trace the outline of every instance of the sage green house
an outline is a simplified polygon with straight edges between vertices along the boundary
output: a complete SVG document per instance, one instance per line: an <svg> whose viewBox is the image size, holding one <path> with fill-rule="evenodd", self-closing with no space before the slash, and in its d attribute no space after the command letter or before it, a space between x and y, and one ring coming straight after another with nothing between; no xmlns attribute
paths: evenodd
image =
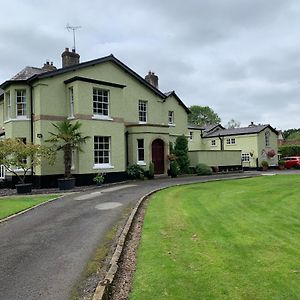
<svg viewBox="0 0 300 300"><path fill-rule="evenodd" d="M235 128L231 129L226 129L220 125L212 125L204 127L189 126L189 149L195 151L195 150L214 151L226 151L224 152L232 151L232 155L236 151L240 151L240 160L241 158L243 168L256 168L260 167L262 161L264 160L268 162L269 166L278 166L278 145L277 147L278 132L270 125L256 125L252 122L248 127ZM228 163L230 158L226 158Z"/></svg>
<svg viewBox="0 0 300 300"><path fill-rule="evenodd" d="M112 55L91 61L79 63L79 54L66 48L62 55L62 68L58 69L48 62L41 68L26 67L10 80L5 81L0 87L3 91L0 96L0 124L6 138L21 138L25 141L37 144L47 145L46 141L49 137L49 132L54 130L52 123L68 119L82 123L81 132L91 137L83 147L83 152L73 153L73 168L72 172L77 179L77 184L89 184L97 172L105 172L107 181L115 181L124 179L128 164L138 164L147 170L149 163L153 160L156 174L166 174L168 167L168 162L167 158L170 142L174 142L177 136L188 133L187 120L188 109L180 99L175 92L163 93L158 88L158 77L151 71L144 79ZM62 153L58 153L56 164L50 167L46 162L34 170L34 176L39 186L56 185L56 178L63 176L64 170Z"/></svg>

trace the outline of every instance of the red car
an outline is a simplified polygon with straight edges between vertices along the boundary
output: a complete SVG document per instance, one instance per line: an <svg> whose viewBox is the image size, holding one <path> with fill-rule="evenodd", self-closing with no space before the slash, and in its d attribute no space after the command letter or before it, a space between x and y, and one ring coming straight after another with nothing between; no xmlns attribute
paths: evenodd
<svg viewBox="0 0 300 300"><path fill-rule="evenodd" d="M290 157L285 157L281 159L285 161L284 166L284 167L288 169L291 168L300 168L300 156L294 156Z"/></svg>

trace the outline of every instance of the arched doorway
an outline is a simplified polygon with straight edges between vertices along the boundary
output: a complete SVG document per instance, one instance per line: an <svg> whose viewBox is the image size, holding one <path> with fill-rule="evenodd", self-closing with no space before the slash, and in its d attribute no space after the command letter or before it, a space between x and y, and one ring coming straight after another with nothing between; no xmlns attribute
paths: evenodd
<svg viewBox="0 0 300 300"><path fill-rule="evenodd" d="M157 139L152 142L152 160L154 164L154 173L157 174L163 174L164 172L164 144L163 140L159 139Z"/></svg>

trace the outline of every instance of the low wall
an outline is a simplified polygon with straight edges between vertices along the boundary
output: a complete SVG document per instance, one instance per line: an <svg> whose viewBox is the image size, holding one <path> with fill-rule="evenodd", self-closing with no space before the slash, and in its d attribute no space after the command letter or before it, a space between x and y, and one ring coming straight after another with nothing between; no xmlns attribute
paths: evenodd
<svg viewBox="0 0 300 300"><path fill-rule="evenodd" d="M233 166L235 167L239 166L242 167L241 156L241 150L228 150L224 151L218 150L196 150L192 151L189 151L188 156L189 154L190 164L193 167L200 163L203 163L209 166L214 167L229 167Z"/></svg>

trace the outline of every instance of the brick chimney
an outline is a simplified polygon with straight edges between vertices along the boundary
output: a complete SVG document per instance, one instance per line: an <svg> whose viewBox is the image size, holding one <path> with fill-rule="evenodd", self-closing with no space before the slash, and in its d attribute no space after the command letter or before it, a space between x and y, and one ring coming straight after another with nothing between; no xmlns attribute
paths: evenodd
<svg viewBox="0 0 300 300"><path fill-rule="evenodd" d="M50 63L49 61L46 61L46 64L45 62L42 68L42 70L49 71L53 71L58 69L53 65L53 62Z"/></svg>
<svg viewBox="0 0 300 300"><path fill-rule="evenodd" d="M158 89L158 76L154 74L156 73L149 71L147 75L145 76L145 80L155 87L156 88Z"/></svg>
<svg viewBox="0 0 300 300"><path fill-rule="evenodd" d="M63 68L66 67L73 65L79 64L80 60L80 55L75 52L75 49L72 49L72 51L69 51L69 48L65 48L65 50L62 54L62 66Z"/></svg>

